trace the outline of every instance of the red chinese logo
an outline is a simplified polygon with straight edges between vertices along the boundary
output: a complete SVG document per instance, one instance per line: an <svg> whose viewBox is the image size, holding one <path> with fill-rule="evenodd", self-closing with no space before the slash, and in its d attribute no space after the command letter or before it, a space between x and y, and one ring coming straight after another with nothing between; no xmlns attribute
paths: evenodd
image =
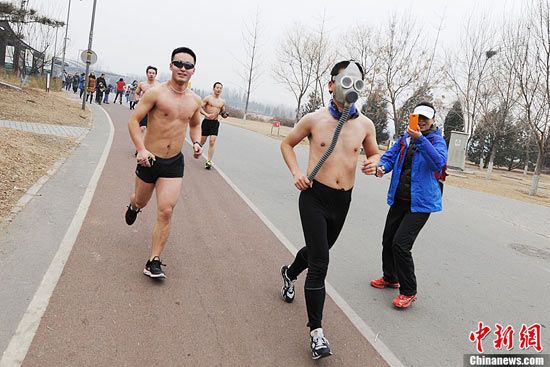
<svg viewBox="0 0 550 367"><path fill-rule="evenodd" d="M519 335L519 348L525 350L533 347L538 352L542 352L541 324L536 323L528 327L523 323ZM496 335L493 345L496 350L500 350L504 347L508 350L512 350L514 346L514 330L511 325L507 325L505 328L496 322L494 334ZM470 332L469 337L470 341L476 344L476 349L478 353L483 353L483 340L488 336L491 331L491 328L480 321L477 330Z"/></svg>
<svg viewBox="0 0 550 367"><path fill-rule="evenodd" d="M483 353L483 350L482 341L490 332L490 327L484 325L481 321L478 323L478 327L477 331L471 332L469 336L470 341L475 342L476 342L476 348L478 352L479 353Z"/></svg>
<svg viewBox="0 0 550 367"><path fill-rule="evenodd" d="M543 348L541 342L541 325L537 323L528 327L523 323L519 334L520 338L520 342L519 349L527 349L533 347L537 352L541 352Z"/></svg>
<svg viewBox="0 0 550 367"><path fill-rule="evenodd" d="M507 348L507 350L513 349L513 338L514 332L513 328L510 324L504 329L499 323L495 324L496 329L494 333L497 337L494 341L494 345L495 349L501 349L504 344Z"/></svg>

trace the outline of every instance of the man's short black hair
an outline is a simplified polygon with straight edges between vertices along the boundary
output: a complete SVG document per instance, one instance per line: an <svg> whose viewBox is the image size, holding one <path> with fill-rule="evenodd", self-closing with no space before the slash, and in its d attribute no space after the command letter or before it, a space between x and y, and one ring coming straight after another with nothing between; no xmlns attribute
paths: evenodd
<svg viewBox="0 0 550 367"><path fill-rule="evenodd" d="M218 86L218 84L222 86L223 88L223 84L220 82L215 82L213 86L213 90L216 86L217 84Z"/></svg>
<svg viewBox="0 0 550 367"><path fill-rule="evenodd" d="M174 60L174 56L179 53L184 53L188 54L193 57L194 63L196 63L196 55L190 48L184 47L181 47L174 49L171 56L171 60L172 62Z"/></svg>
<svg viewBox="0 0 550 367"><path fill-rule="evenodd" d="M334 80L334 77L339 74L339 72L343 69L347 68L349 64L352 61L348 60L344 60L346 61L341 61L335 64L331 71L330 76L331 74L331 80ZM361 73L362 79L364 79L364 73L363 68L360 63L356 62L355 62Z"/></svg>
<svg viewBox="0 0 550 367"><path fill-rule="evenodd" d="M415 108L421 106L425 106L429 107L434 110L434 116L435 118L436 110L432 103L427 101L423 101L419 103L413 108Z"/></svg>
<svg viewBox="0 0 550 367"><path fill-rule="evenodd" d="M151 69L155 71L155 74L158 74L158 71L156 67L152 66L147 66L146 71L147 74L150 69Z"/></svg>
<svg viewBox="0 0 550 367"><path fill-rule="evenodd" d="M120 78L119 81L123 81L123 78Z"/></svg>

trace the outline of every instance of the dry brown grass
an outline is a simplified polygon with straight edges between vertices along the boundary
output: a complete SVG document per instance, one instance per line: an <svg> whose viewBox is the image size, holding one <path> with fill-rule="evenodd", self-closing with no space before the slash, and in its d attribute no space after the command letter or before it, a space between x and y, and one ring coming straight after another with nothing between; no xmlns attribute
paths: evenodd
<svg viewBox="0 0 550 367"><path fill-rule="evenodd" d="M492 175L491 179L485 179L486 171L482 171L476 165L468 164L466 170L471 174L454 173L446 179L446 184L450 185L493 194L504 197L511 198L542 205L550 206L550 175L542 175L539 184L539 189L536 196L529 196L528 194L532 178L532 172L523 177L522 172L516 171L509 172L505 169L495 168ZM281 126L279 135L277 135L276 128L274 128L274 134L271 134L271 123L255 121L246 121L241 119L229 118L222 121L232 125L250 130L280 140L287 136L292 129L287 127ZM301 143L307 145L307 139ZM381 146L382 153L386 148Z"/></svg>
<svg viewBox="0 0 550 367"><path fill-rule="evenodd" d="M536 196L528 196L531 185L532 179L532 173L528 173L525 177L521 171L509 171L499 168L494 169L490 179L486 179L486 170L480 170L479 167L472 164L467 164L465 168L466 173L455 173L451 171L451 175L447 179L447 183L451 185L511 198L542 205L550 206L550 175L541 175Z"/></svg>
<svg viewBox="0 0 550 367"><path fill-rule="evenodd" d="M32 88L44 90L46 89L47 79L45 75L40 75L36 76L32 76L28 77L26 81L25 88ZM20 77L10 72L5 71L4 69L0 69L0 81L2 81L19 87L23 86L21 84L22 81ZM61 90L61 81L57 79L56 80L50 79L50 88L53 90Z"/></svg>
<svg viewBox="0 0 550 367"><path fill-rule="evenodd" d="M56 137L31 133L5 128L0 128L0 140L3 152L0 156L0 223L5 219L19 199L38 179L44 175L56 161L69 154L76 144L74 139Z"/></svg>
<svg viewBox="0 0 550 367"><path fill-rule="evenodd" d="M0 223L6 218L21 196L60 159L69 155L76 144L74 139L63 138L37 134L4 128L0 128L0 143L2 147L2 155L0 155ZM0 86L0 119L27 122L36 122L71 126L90 127L91 114L89 110L81 111L78 101L68 99L66 94L62 92L48 92L38 89L26 88L19 90ZM7 74L0 74L0 80L14 85L18 85L17 77ZM29 85L38 85L39 81L31 81Z"/></svg>
<svg viewBox="0 0 550 367"><path fill-rule="evenodd" d="M275 128L271 128L271 122L263 122L252 120L246 120L234 118L230 117L222 120L222 123L228 123L232 125L262 134L278 140L282 140L288 135L292 128L281 125L279 129ZM301 144L309 145L307 139L304 139Z"/></svg>
<svg viewBox="0 0 550 367"><path fill-rule="evenodd" d="M26 88L20 91L13 89L0 86L0 119L29 122L34 122L85 127L89 127L91 115L89 110L82 111L77 100L70 100L64 92L46 92L41 90Z"/></svg>

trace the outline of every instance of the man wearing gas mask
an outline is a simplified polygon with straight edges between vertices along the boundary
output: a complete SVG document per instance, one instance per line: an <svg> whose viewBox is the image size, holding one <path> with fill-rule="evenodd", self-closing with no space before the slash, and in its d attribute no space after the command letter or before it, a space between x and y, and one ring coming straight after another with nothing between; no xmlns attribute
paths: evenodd
<svg viewBox="0 0 550 367"><path fill-rule="evenodd" d="M330 102L328 108L322 108L303 117L281 144L282 155L294 179L294 185L300 191L299 208L306 246L299 250L292 264L281 268L283 283L281 298L288 303L292 303L295 296L294 283L298 275L308 268L305 284L305 295L310 333L310 339L313 359L322 358L333 354L322 328L322 318L325 296L325 281L329 260L329 250L337 239L344 224L351 200L351 194L355 179L355 174L361 146L367 157L362 165L361 171L368 176L374 174L380 158L376 137L374 124L365 116L359 113L354 103L364 86L364 76L362 67L354 61L343 61L336 64L331 71L331 78L328 84L328 88L333 97ZM293 148L307 137L309 141L309 155L307 175L303 173L298 164ZM342 126L339 120L345 121Z"/></svg>

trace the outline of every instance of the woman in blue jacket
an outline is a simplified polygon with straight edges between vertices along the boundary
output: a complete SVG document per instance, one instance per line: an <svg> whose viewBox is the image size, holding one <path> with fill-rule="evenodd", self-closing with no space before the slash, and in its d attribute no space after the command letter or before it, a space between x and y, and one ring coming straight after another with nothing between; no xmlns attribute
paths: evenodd
<svg viewBox="0 0 550 367"><path fill-rule="evenodd" d="M411 250L417 236L427 221L431 213L442 211L442 192L438 178L446 165L447 157L447 147L440 130L434 125L435 109L431 103L423 102L416 106L413 113L419 115L418 131L407 128L407 132L382 156L376 175L381 178L385 173L393 171L386 201L390 206L384 229L382 259L383 277L370 281L372 286L378 288L400 288L400 293L392 302L395 307L407 309L417 298L417 287Z"/></svg>

